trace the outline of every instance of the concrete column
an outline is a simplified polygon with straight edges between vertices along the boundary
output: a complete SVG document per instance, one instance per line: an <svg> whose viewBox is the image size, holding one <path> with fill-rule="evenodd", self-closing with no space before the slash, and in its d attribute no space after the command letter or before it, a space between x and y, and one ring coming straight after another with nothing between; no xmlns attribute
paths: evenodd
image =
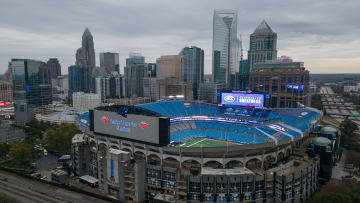
<svg viewBox="0 0 360 203"><path fill-rule="evenodd" d="M160 148L160 153L161 161L161 165L163 168L163 148Z"/></svg>
<svg viewBox="0 0 360 203"><path fill-rule="evenodd" d="M134 151L134 142L131 142L132 156L133 158L135 156Z"/></svg>
<svg viewBox="0 0 360 203"><path fill-rule="evenodd" d="M245 153L243 156L243 164L245 168L246 166L246 164L247 158Z"/></svg>
<svg viewBox="0 0 360 203"><path fill-rule="evenodd" d="M146 145L145 150L145 158L147 164L148 162L148 147Z"/></svg>
<svg viewBox="0 0 360 203"><path fill-rule="evenodd" d="M264 152L265 154L264 150L261 157L261 169L263 169L264 165Z"/></svg>
<svg viewBox="0 0 360 203"><path fill-rule="evenodd" d="M181 149L179 146L179 160L180 162L179 167L182 168L182 158Z"/></svg>

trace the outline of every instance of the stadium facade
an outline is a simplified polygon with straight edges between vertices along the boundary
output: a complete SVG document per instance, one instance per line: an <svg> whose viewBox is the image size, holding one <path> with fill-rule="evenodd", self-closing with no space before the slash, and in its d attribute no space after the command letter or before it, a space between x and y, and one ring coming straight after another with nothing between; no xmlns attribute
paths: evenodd
<svg viewBox="0 0 360 203"><path fill-rule="evenodd" d="M73 165L75 174L79 176L86 175L91 175L99 180L99 186L107 194L123 202L130 201L141 201L145 198L160 202L305 202L317 188L317 176L320 163L318 159L300 155L296 152L313 128L322 119L322 112L310 108L294 109L274 109L224 106L190 101L170 101L144 104L136 106L124 106L116 105L96 108L78 117L76 123L83 131L83 135L77 135L73 142Z"/></svg>

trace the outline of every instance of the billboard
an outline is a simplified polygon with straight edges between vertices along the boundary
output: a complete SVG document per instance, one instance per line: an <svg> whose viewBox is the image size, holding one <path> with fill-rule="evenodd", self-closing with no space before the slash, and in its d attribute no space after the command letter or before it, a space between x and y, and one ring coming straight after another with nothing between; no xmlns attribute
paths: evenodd
<svg viewBox="0 0 360 203"><path fill-rule="evenodd" d="M160 133L159 127L163 127L163 123L161 119L167 119L153 116L149 116L133 114L129 114L125 117L115 112L99 110L94 110L92 119L93 125L93 131L96 133L115 136L121 138L149 143L152 143L158 145L166 145L169 139L169 135L168 131Z"/></svg>
<svg viewBox="0 0 360 203"><path fill-rule="evenodd" d="M7 106L6 102L0 102L0 107L6 107Z"/></svg>
<svg viewBox="0 0 360 203"><path fill-rule="evenodd" d="M227 93L223 92L221 95L221 104L226 105L248 106L255 107L264 107L264 95L262 94L258 94L238 93L233 93L235 92Z"/></svg>

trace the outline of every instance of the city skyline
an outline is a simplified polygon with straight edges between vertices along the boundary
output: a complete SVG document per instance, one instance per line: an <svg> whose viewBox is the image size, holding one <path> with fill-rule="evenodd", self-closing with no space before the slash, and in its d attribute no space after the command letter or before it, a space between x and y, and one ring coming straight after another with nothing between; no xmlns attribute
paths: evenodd
<svg viewBox="0 0 360 203"><path fill-rule="evenodd" d="M0 43L2 47L0 54L0 73L4 73L11 58L30 58L44 61L49 58L58 58L62 67L62 72L66 73L67 67L76 63L74 54L81 43L81 34L87 26L93 34L95 47L97 66L99 66L99 52L118 52L120 59L120 69L122 73L129 52L141 52L148 62L155 62L157 58L163 55L170 55L179 53L184 46L196 46L205 50L205 74L211 73L212 67L212 13L218 9L229 9L238 11L238 33L242 34L244 58L247 58L247 52L249 44L249 36L262 20L266 20L273 30L278 33L278 56L287 55L298 61L304 61L311 73L356 73L359 67L360 58L357 54L360 47L360 42L356 37L360 32L357 20L360 16L356 9L360 4L356 1L349 1L345 4L323 1L312 2L304 1L290 4L282 2L261 2L261 5L251 2L243 2L231 1L226 4L222 2L210 2L205 5L203 0L195 3L189 1L172 3L162 1L126 3L108 0L100 2L94 0L90 3L80 2L61 2L62 11L54 10L60 6L55 2L48 2L39 4L39 1L25 2L9 2L0 9L0 16L3 20L0 24ZM32 7L39 15L26 14L26 12L13 12L15 8L21 11ZM202 9L192 4L202 4ZM143 11L152 10L151 14ZM111 16L103 15L111 12ZM49 19L44 21L45 17Z"/></svg>

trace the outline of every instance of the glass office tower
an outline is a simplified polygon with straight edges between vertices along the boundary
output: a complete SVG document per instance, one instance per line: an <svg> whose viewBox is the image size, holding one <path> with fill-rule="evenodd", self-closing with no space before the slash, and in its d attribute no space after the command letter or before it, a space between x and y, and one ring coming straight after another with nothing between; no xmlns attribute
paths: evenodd
<svg viewBox="0 0 360 203"><path fill-rule="evenodd" d="M80 92L89 93L90 91L90 76L89 69L88 67L80 66L70 66L68 67L69 79L69 86L68 97L71 98L72 98L72 94L75 92Z"/></svg>
<svg viewBox="0 0 360 203"><path fill-rule="evenodd" d="M51 83L49 83L51 75L49 74L45 74L45 69L42 68L45 63L44 62L27 59L12 59L10 63L12 74L13 92L14 108L15 122L18 124L24 124L34 119L34 108L52 103L52 98Z"/></svg>
<svg viewBox="0 0 360 203"><path fill-rule="evenodd" d="M51 84L50 84L45 81L49 81L49 78L40 77L43 75L41 71L41 66L45 63L38 61L27 59L12 59L11 64L12 69L13 85L13 93L14 101L21 101L25 103L30 107L38 107L44 105L52 104Z"/></svg>
<svg viewBox="0 0 360 203"><path fill-rule="evenodd" d="M119 74L119 55L118 53L104 52L105 53L100 53L100 66L101 68L105 68L107 72L108 73L110 74L112 72L118 72Z"/></svg>
<svg viewBox="0 0 360 203"><path fill-rule="evenodd" d="M194 46L190 47L186 47L181 51L180 55L182 55L182 78L185 83L192 83L193 85L193 99L196 100L198 99L198 92L199 84L204 82L204 52L205 51L200 48Z"/></svg>
<svg viewBox="0 0 360 203"><path fill-rule="evenodd" d="M237 37L237 11L227 11L217 10L214 12L213 21L213 59L212 63L213 67L213 81L216 83L226 83L227 87L233 87L235 84L235 76L238 71L240 56L240 41Z"/></svg>

